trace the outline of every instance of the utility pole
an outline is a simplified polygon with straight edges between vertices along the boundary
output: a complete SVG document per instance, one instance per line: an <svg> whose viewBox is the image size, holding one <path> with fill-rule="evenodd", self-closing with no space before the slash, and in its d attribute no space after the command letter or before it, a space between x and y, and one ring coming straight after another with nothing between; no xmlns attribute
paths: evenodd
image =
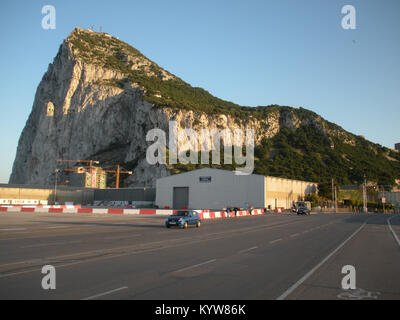
<svg viewBox="0 0 400 320"><path fill-rule="evenodd" d="M367 189L366 174L364 174L363 192L363 209L364 213L367 213Z"/></svg>
<svg viewBox="0 0 400 320"><path fill-rule="evenodd" d="M335 186L335 208L336 214L338 212L338 208L337 193L337 186Z"/></svg>
<svg viewBox="0 0 400 320"><path fill-rule="evenodd" d="M57 176L58 170L56 167L55 172L55 180L54 195L54 205L56 204L57 190Z"/></svg>
<svg viewBox="0 0 400 320"><path fill-rule="evenodd" d="M332 178L332 212L334 208L334 178Z"/></svg>

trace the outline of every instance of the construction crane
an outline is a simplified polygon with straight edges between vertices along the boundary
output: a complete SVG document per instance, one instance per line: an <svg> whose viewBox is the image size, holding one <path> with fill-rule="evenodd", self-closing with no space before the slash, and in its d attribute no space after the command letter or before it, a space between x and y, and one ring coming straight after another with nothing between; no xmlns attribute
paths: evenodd
<svg viewBox="0 0 400 320"><path fill-rule="evenodd" d="M134 172L130 171L121 171L121 167L118 164L116 170L103 170L104 172L115 173L116 175L116 183L115 188L118 189L119 187L119 178L120 174L130 174L130 175Z"/></svg>
<svg viewBox="0 0 400 320"><path fill-rule="evenodd" d="M83 168L85 167L80 167L71 169L67 168L63 170L65 171L73 172L77 173L81 173L88 172L92 173L93 168L93 164L99 164L99 161L93 160L66 160L60 159L56 161L59 162L64 162L83 163L88 163L89 165L89 169ZM92 187L94 187L94 183L92 179Z"/></svg>
<svg viewBox="0 0 400 320"><path fill-rule="evenodd" d="M115 173L116 175L116 186L114 186L118 189L119 188L120 174L130 174L130 175L134 172L130 171L121 171L121 167L118 163L116 170L102 170L102 171L110 173ZM86 163L89 163L89 167L92 168L94 163L95 164L99 164L99 161L93 160L58 160L56 161L63 162ZM64 169L64 171L75 172L80 173L87 172L85 168L81 167L77 168L71 169Z"/></svg>
<svg viewBox="0 0 400 320"><path fill-rule="evenodd" d="M68 169L62 169L65 171L79 173L81 173L90 172L83 167L77 167L79 168L72 169L66 168Z"/></svg>
<svg viewBox="0 0 400 320"><path fill-rule="evenodd" d="M56 160L59 162L66 162L83 163L89 163L89 166L92 167L94 163L95 164L99 164L99 161L93 160Z"/></svg>

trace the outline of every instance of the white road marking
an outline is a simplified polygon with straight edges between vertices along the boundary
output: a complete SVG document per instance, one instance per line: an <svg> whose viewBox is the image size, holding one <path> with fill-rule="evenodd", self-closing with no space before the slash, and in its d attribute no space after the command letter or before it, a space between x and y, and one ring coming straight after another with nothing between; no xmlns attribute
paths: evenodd
<svg viewBox="0 0 400 320"><path fill-rule="evenodd" d="M103 296L119 291L124 290L129 288L127 287L121 287L119 288L102 293L96 295L81 299L82 300L90 300Z"/></svg>
<svg viewBox="0 0 400 320"><path fill-rule="evenodd" d="M216 259L212 259L212 260L205 261L205 262L194 265L180 269L176 271L173 271L176 273L184 271L191 269L211 263L215 261L216 261Z"/></svg>
<svg viewBox="0 0 400 320"><path fill-rule="evenodd" d="M295 237L301 235L299 233L295 233L295 234L290 235L290 237Z"/></svg>
<svg viewBox="0 0 400 320"><path fill-rule="evenodd" d="M124 246L103 250L96 250L85 252L83 252L55 257L50 257L46 258L15 262L6 264L0 264L0 267L13 265L17 264L29 264L41 262L46 262L72 256L79 256L85 254L104 252L109 252L115 250L119 250L131 247L132 246ZM57 268L67 267L84 263L103 260L113 258L135 254L140 253L156 251L160 250L160 246L156 248L153 248L144 250L139 252L131 252L118 254L114 254L110 256L104 256L82 261L77 261L69 263L64 263L57 265ZM258 231L260 227L266 227L263 229L271 229L271 228L296 224L303 222L305 220L301 220L301 221L285 223L270 224L266 224L259 226L256 228L245 228L237 231L241 231L241 234L251 232L255 229ZM226 232L218 232L216 233L212 233L208 236L222 235L216 238L198 239L196 243L206 242L212 240L224 239ZM1 278L9 277L24 274L40 271L42 269L40 268L35 269L6 274L2 274ZM182 245L188 244L190 242L183 242L178 245L174 244L168 246L162 247L163 249L176 247ZM168 240L168 241L183 240L189 240L192 238L185 238L181 239L177 238ZM6 239L0 239L1 240L7 240L22 239L20 238ZM150 244L160 243L164 241L157 241L155 242L151 242ZM81 230L79 229L71 229L74 230Z"/></svg>
<svg viewBox="0 0 400 320"><path fill-rule="evenodd" d="M389 228L391 231L399 247L400 247L400 241L397 235L393 229L391 225L390 220L395 216L391 216L393 217L388 218L387 221Z"/></svg>
<svg viewBox="0 0 400 320"><path fill-rule="evenodd" d="M26 230L26 228L8 228L4 229L0 229L0 231L17 231Z"/></svg>
<svg viewBox="0 0 400 320"><path fill-rule="evenodd" d="M29 248L42 247L47 246L60 245L67 244L80 243L83 241L78 241L79 240L75 241L70 241L58 242L50 243L38 244L32 245L22 246L19 248Z"/></svg>
<svg viewBox="0 0 400 320"><path fill-rule="evenodd" d="M8 238L0 239L0 241L15 240L17 240L22 239L20 237L18 238Z"/></svg>
<svg viewBox="0 0 400 320"><path fill-rule="evenodd" d="M59 228L68 228L67 229L63 231L69 232L72 231L80 231L84 230L87 231L91 231L95 228L92 227L100 227L98 228L109 227L107 226L102 226L92 225L82 226L68 225L70 226L64 226ZM54 229L60 229L58 228L52 227L51 228L51 230L48 230L50 227L46 227L45 229L33 230L21 232L19 232L19 234L28 233L38 233L46 231L51 231ZM58 231L56 230L55 230L54 231Z"/></svg>
<svg viewBox="0 0 400 320"><path fill-rule="evenodd" d="M270 244L278 242L283 240L284 239L280 238L269 242Z"/></svg>
<svg viewBox="0 0 400 320"><path fill-rule="evenodd" d="M276 299L278 300L283 300L288 296L296 289L305 281L318 269L327 261L337 252L361 230L366 224L366 222L364 222L358 229L343 242L333 251L327 256L318 264L301 278L295 283L290 287L282 294Z"/></svg>
<svg viewBox="0 0 400 320"><path fill-rule="evenodd" d="M67 228L67 226L54 226L52 227L47 227L47 229L51 229L62 228Z"/></svg>
<svg viewBox="0 0 400 320"><path fill-rule="evenodd" d="M141 236L141 234L134 234L136 235L122 236L123 235L108 237L103 238L106 240L118 239L122 239L136 237Z"/></svg>
<svg viewBox="0 0 400 320"><path fill-rule="evenodd" d="M243 253L259 248L256 246L249 248L239 251L239 253Z"/></svg>

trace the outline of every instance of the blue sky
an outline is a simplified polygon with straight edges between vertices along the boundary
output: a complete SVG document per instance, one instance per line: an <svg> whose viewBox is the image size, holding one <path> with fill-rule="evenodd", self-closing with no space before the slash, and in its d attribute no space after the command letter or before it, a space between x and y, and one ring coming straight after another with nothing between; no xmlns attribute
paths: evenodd
<svg viewBox="0 0 400 320"><path fill-rule="evenodd" d="M16 0L0 2L0 71L0 133L1 137L0 182L8 182L20 134L31 111L36 89L45 71L55 56L62 41L76 27L101 29L130 44L164 68L194 86L202 87L218 97L243 105L251 106L276 104L307 108L353 133L365 136L368 140L389 147L400 141L399 127L400 121L400 1L392 0L282 0L238 1L234 0L202 1L183 0L153 1L101 1ZM341 7L350 4L356 8L357 30L344 30L341 25L342 18ZM40 26L43 16L41 12L43 5L53 5L56 10L56 30L45 30Z"/></svg>

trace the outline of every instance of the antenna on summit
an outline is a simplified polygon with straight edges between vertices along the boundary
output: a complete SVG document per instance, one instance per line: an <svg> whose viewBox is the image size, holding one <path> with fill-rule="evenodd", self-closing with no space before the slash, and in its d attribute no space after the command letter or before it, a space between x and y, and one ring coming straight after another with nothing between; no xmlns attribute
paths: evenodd
<svg viewBox="0 0 400 320"><path fill-rule="evenodd" d="M100 33L102 33L102 26L100 26Z"/></svg>

